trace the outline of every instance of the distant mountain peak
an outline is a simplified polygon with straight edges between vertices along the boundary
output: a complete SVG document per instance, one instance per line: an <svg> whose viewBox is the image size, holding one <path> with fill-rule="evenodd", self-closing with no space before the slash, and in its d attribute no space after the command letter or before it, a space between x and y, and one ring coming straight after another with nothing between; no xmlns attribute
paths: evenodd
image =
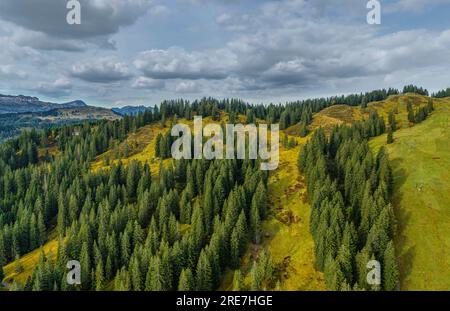
<svg viewBox="0 0 450 311"><path fill-rule="evenodd" d="M80 100L76 100L69 102L60 105L63 106L65 108L73 108L82 107L86 107L88 106L84 101Z"/></svg>
<svg viewBox="0 0 450 311"><path fill-rule="evenodd" d="M12 96L14 95L6 95L0 94L0 114L19 113L27 113L46 112L54 109L67 108L76 108L87 107L86 103L81 100L77 100L62 104L40 101L39 97L34 97L22 95Z"/></svg>

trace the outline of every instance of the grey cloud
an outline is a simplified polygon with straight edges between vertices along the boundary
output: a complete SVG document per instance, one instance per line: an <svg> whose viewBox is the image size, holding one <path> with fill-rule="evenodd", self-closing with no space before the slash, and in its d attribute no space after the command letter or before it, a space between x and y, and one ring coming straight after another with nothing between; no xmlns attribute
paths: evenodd
<svg viewBox="0 0 450 311"><path fill-rule="evenodd" d="M13 67L14 66L8 65L0 65L0 77L6 79L24 79L28 77L27 73L21 70L18 70Z"/></svg>
<svg viewBox="0 0 450 311"><path fill-rule="evenodd" d="M72 26L67 24L66 20L66 16L68 12L66 8L66 1L43 0L2 0L0 7L0 17L3 19L35 31L40 31L54 36L68 38L84 38L96 36L113 34L117 32L121 26L131 25L151 7L153 1L149 0L99 0L95 1L87 0L80 0L82 19L81 25Z"/></svg>
<svg viewBox="0 0 450 311"><path fill-rule="evenodd" d="M71 94L72 88L72 84L68 80L64 78L60 78L51 83L41 83L37 88L33 89L43 95L49 96L55 98L66 96Z"/></svg>
<svg viewBox="0 0 450 311"><path fill-rule="evenodd" d="M79 40L87 40L104 48L112 48L107 36L117 33L121 27L132 25L136 20L150 11L151 14L159 14L167 11L164 6L154 4L154 0L79 0L81 4L81 25L69 25L66 21L66 16L68 12L65 1L43 0L1 0L0 5L0 19L13 23L18 26L34 32L40 32L45 41L41 44L34 39L30 44L23 40L18 41L32 47L47 49L53 49L71 51L84 50L83 42ZM51 41L51 39L64 41L58 42Z"/></svg>
<svg viewBox="0 0 450 311"><path fill-rule="evenodd" d="M41 50L56 50L70 52L80 52L85 51L87 47L86 43L75 40L67 39L55 39L44 33L23 29L18 27L11 35L11 40L15 42L17 45L31 48Z"/></svg>
<svg viewBox="0 0 450 311"><path fill-rule="evenodd" d="M142 71L147 77L159 79L210 79L214 80L226 78L229 67L234 65L233 54L225 50L219 50L203 52L187 52L183 49L179 48L170 48L166 50L152 50L142 52L134 62L135 67Z"/></svg>
<svg viewBox="0 0 450 311"><path fill-rule="evenodd" d="M108 83L115 82L128 79L132 77L132 75L125 63L117 62L111 59L100 59L95 61L80 63L76 64L72 66L71 75L72 76L88 82L101 83Z"/></svg>

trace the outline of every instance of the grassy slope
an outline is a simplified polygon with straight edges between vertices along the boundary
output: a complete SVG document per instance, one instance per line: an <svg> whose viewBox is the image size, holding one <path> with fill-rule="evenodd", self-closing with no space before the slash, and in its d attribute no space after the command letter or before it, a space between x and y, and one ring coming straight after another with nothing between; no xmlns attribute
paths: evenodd
<svg viewBox="0 0 450 311"><path fill-rule="evenodd" d="M393 201L399 225L399 231L395 241L398 254L401 274L401 290L450 290L450 178L448 174L450 170L450 99L435 101L436 111L426 120L422 123L410 128L401 129L394 134L395 143L387 146L394 170L395 186ZM386 143L386 135L371 140L371 145L375 150Z"/></svg>
<svg viewBox="0 0 450 311"><path fill-rule="evenodd" d="M314 268L314 243L309 229L310 217L310 206L307 202L305 185L302 177L299 173L297 167L298 152L300 147L288 150L280 149L280 167L269 178L269 189L270 203L272 214L264 224L262 232L269 233L269 237L263 243L270 251L274 261L282 271L281 289L294 291L301 290L325 290L323 275Z"/></svg>
<svg viewBox="0 0 450 311"><path fill-rule="evenodd" d="M13 280L22 284L26 282L27 278L31 276L36 266L39 261L41 253L41 247L23 256L19 260L20 264L23 268L23 271L19 273L16 272L16 262L12 262L4 267L5 277L4 282L12 284ZM55 261L58 248L58 239L52 239L42 247L42 249L47 257L52 252L52 257Z"/></svg>
<svg viewBox="0 0 450 311"><path fill-rule="evenodd" d="M153 124L145 126L139 129L134 133L129 134L126 140L119 145L119 150L123 151L125 148L125 144L127 144L129 149L129 153L128 157L120 156L120 160L125 165L129 162L135 160L145 163L148 162L153 176L158 175L160 163L160 159L155 157L155 152L156 138L159 133L165 133L171 129L170 123L168 120L164 129L160 124ZM117 164L119 160L116 156L114 150L108 150L108 151L98 156L95 160L91 167L94 171L101 169L107 169L110 167L106 163L106 159L110 160L110 164ZM190 127L194 135L193 126L193 121L188 121L184 119L181 119L177 122L190 126ZM211 118L203 118L203 126L204 126L213 122ZM172 160L167 159L162 162L167 166Z"/></svg>
<svg viewBox="0 0 450 311"><path fill-rule="evenodd" d="M354 121L357 121L368 118L371 111L375 111L387 121L389 112L396 110L399 112L396 114L397 128L405 128L409 127L409 123L407 119L407 103L410 102L414 109L425 106L427 103L427 97L414 94L408 94L404 95L399 95L391 96L387 99L382 101L370 103L366 109L362 109L358 106L337 105L329 107L314 115L310 129L314 130L322 126L328 134L329 134L334 126L344 124L350 124Z"/></svg>
<svg viewBox="0 0 450 311"><path fill-rule="evenodd" d="M244 275L250 271L252 261L262 249L268 249L272 256L275 268L280 271L281 289L289 291L326 290L323 274L314 268L314 243L309 229L310 205L306 202L304 181L297 168L297 161L299 150L306 140L297 138L300 146L287 150L280 146L280 164L277 170L271 172L268 185L270 214L267 220L263 222L263 241L261 246L251 244L242 261L241 271ZM232 290L233 271L227 271L220 290ZM248 274L243 281L246 286L250 286L250 277Z"/></svg>

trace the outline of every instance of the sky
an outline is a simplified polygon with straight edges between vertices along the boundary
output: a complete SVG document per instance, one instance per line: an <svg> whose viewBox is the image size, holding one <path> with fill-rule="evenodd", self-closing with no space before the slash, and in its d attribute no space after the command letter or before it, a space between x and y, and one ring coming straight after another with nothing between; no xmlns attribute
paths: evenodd
<svg viewBox="0 0 450 311"><path fill-rule="evenodd" d="M382 12L380 25L369 25L366 20L368 0L94 0L81 0L81 25L69 25L66 20L67 0L0 0L0 94L36 96L45 101L62 102L80 99L91 105L110 107L133 105L155 106L165 99L185 98L192 100L207 96L218 98L240 98L251 103L280 103L300 99L361 92L390 87L402 88L405 84L417 84L433 91L450 87L450 0L380 0Z"/></svg>

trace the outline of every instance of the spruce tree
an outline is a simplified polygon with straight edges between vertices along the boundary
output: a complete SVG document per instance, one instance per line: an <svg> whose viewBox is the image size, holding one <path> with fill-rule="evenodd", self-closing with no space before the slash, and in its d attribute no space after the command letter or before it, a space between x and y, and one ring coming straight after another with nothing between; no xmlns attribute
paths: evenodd
<svg viewBox="0 0 450 311"><path fill-rule="evenodd" d="M199 260L197 265L196 278L196 289L199 291L209 291L213 290L212 274L212 270L211 266L210 259L205 251L203 250L200 255Z"/></svg>
<svg viewBox="0 0 450 311"><path fill-rule="evenodd" d="M235 291L241 291L242 289L242 277L241 272L238 268L238 270L235 270L233 277L233 286L232 290Z"/></svg>
<svg viewBox="0 0 450 311"><path fill-rule="evenodd" d="M101 261L97 264L97 265L95 273L95 289L96 291L100 291L103 290L105 281L104 276L103 265Z"/></svg>
<svg viewBox="0 0 450 311"><path fill-rule="evenodd" d="M180 275L178 287L179 292L180 291L191 291L195 289L194 279L191 271L188 267L187 269L183 269Z"/></svg>
<svg viewBox="0 0 450 311"><path fill-rule="evenodd" d="M396 120L395 115L393 111L390 111L389 114L388 118L390 127L394 133L397 129Z"/></svg>
<svg viewBox="0 0 450 311"><path fill-rule="evenodd" d="M261 285L262 287L262 277L260 271L260 270L256 261L254 261L250 272L251 278L251 290L254 291L260 291L262 290Z"/></svg>
<svg viewBox="0 0 450 311"><path fill-rule="evenodd" d="M393 131L391 127L389 127L387 137L387 144L392 144L394 142Z"/></svg>
<svg viewBox="0 0 450 311"><path fill-rule="evenodd" d="M392 239L387 245L386 249L384 253L383 266L383 286L384 290L389 291L393 291L397 289L399 278L399 274L397 266L394 245Z"/></svg>
<svg viewBox="0 0 450 311"><path fill-rule="evenodd" d="M252 240L254 243L258 244L260 243L261 229L261 221L258 208L256 204L252 204L250 215L250 228Z"/></svg>

